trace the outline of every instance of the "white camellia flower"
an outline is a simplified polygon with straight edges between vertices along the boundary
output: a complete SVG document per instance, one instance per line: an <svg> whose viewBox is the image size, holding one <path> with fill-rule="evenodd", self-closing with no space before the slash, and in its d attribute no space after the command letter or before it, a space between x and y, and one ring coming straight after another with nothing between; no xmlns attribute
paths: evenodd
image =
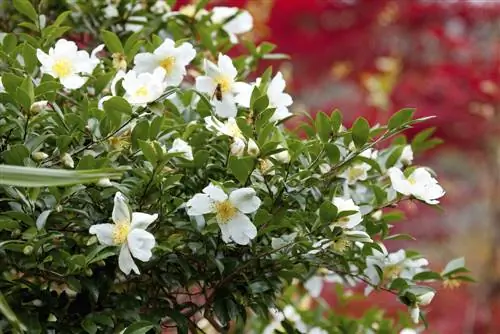
<svg viewBox="0 0 500 334"><path fill-rule="evenodd" d="M124 98L132 105L139 105L143 106L158 99L162 94L166 87L164 79L165 75L165 70L162 68L156 68L153 73L138 73L132 70L126 73L123 79L122 86L125 90Z"/></svg>
<svg viewBox="0 0 500 334"><path fill-rule="evenodd" d="M418 296L417 297L416 305L415 305L410 308L410 315L414 323L417 324L419 323L420 313L420 306L426 306L430 304L435 295L435 292L431 291L430 291Z"/></svg>
<svg viewBox="0 0 500 334"><path fill-rule="evenodd" d="M415 330L410 328L406 328L402 329L399 333L400 334L417 334L419 333Z"/></svg>
<svg viewBox="0 0 500 334"><path fill-rule="evenodd" d="M400 157L398 163L400 163L404 165L408 165L411 164L414 158L413 150L412 149L411 145L406 145L403 149Z"/></svg>
<svg viewBox="0 0 500 334"><path fill-rule="evenodd" d="M269 108L275 108L276 110L269 120L272 122L277 122L289 117L293 114L289 112L288 108L293 102L292 97L284 91L286 83L281 72L278 72L268 85L266 94L269 100ZM251 94L252 94L254 87L261 85L261 78L257 78L254 84L241 87L243 88L236 98L236 102L241 105L248 108L250 107Z"/></svg>
<svg viewBox="0 0 500 334"><path fill-rule="evenodd" d="M108 223L104 224L97 224L90 227L89 233L96 235L100 243L104 245L117 246L121 246L118 262L120 270L128 275L132 270L137 274L141 274L132 257L145 262L149 261L152 256L152 249L155 245L155 239L153 235L146 231L149 225L157 219L157 214L152 215L144 213L136 212L131 213L124 196L120 192L116 192L114 199L114 205L112 215L113 224Z"/></svg>
<svg viewBox="0 0 500 334"><path fill-rule="evenodd" d="M334 197L332 203L337 207L338 213L349 211L353 211L356 213L346 216L342 217L336 222L334 222L333 226L338 225L344 228L352 229L358 225L362 222L363 218L360 212L360 207L355 204L352 199L345 199L341 197Z"/></svg>
<svg viewBox="0 0 500 334"><path fill-rule="evenodd" d="M165 70L165 79L168 86L176 86L181 83L186 72L185 67L193 60L196 55L196 52L190 43L185 42L176 47L175 42L171 39L166 39L162 44L151 53L147 52L137 54L134 58L134 62L135 66L133 70L139 73L153 73L159 66Z"/></svg>
<svg viewBox="0 0 500 334"><path fill-rule="evenodd" d="M106 0L106 7L103 9L104 17L109 19L110 18L118 17L119 15L119 13L116 4L114 3L110 0Z"/></svg>
<svg viewBox="0 0 500 334"><path fill-rule="evenodd" d="M200 76L196 78L196 89L201 92L205 93L212 97L211 101L213 106L214 106L216 115L225 118L235 117L237 114L235 95L247 89L248 83L234 81L237 75L237 71L232 62L231 58L226 55L219 54L218 59L218 64L216 65L210 61L205 59L204 66L205 76ZM216 91L217 89L220 93L220 96Z"/></svg>
<svg viewBox="0 0 500 334"><path fill-rule="evenodd" d="M193 160L193 157L192 148L188 143L183 140L179 138L176 138L173 143L172 148L168 150L168 153L183 153L183 157L188 160Z"/></svg>
<svg viewBox="0 0 500 334"><path fill-rule="evenodd" d="M272 155L271 157L275 159L284 164L288 164L289 163L291 158L287 149ZM277 145L276 149L277 148L278 149L285 148L281 145Z"/></svg>
<svg viewBox="0 0 500 334"><path fill-rule="evenodd" d="M246 215L254 212L261 206L261 201L253 188L243 188L232 191L229 196L218 186L210 184L203 189L203 193L198 193L186 203L187 211L190 216L197 216L210 213L214 213L222 234L223 241L227 243L233 241L238 244L243 245L249 244L251 240L255 238L257 234L257 230L250 219Z"/></svg>
<svg viewBox="0 0 500 334"><path fill-rule="evenodd" d="M253 27L253 19L250 13L237 7L224 7L222 6L218 7L213 7L212 12L211 21L217 24L223 24L222 28L228 35L230 39L231 43L236 44L238 41L237 34L241 34L250 31ZM233 17L230 21L226 21L232 17Z"/></svg>
<svg viewBox="0 0 500 334"><path fill-rule="evenodd" d="M407 196L411 195L418 199L430 204L437 204L439 203L438 199L442 197L445 193L444 189L440 186L435 178L430 174L428 170L422 167L415 169L407 178L400 169L393 167L388 170L388 172L392 186L397 192Z"/></svg>
<svg viewBox="0 0 500 334"><path fill-rule="evenodd" d="M99 63L99 59L95 55L104 48L104 44L97 46L89 55L87 51L79 50L75 42L60 39L56 43L54 47L50 48L48 54L37 48L37 57L41 64L41 72L48 74L55 78L58 78L62 85L68 89L77 89L81 87L86 83L87 79L84 75L90 75Z"/></svg>
<svg viewBox="0 0 500 334"><path fill-rule="evenodd" d="M340 178L346 179L347 184L352 185L358 181L362 181L366 180L368 176L368 172L371 168L370 164L363 162L356 162L352 164L339 175ZM376 157L377 153L371 149L366 149L368 150L363 151L359 156L372 159Z"/></svg>
<svg viewBox="0 0 500 334"><path fill-rule="evenodd" d="M232 138L233 142L230 146L230 151L233 156L241 156L244 154L246 145L246 140L243 135L234 118L229 118L223 123L214 117L208 116L204 118L205 122L205 125L207 129L216 133L219 135L226 135Z"/></svg>
<svg viewBox="0 0 500 334"><path fill-rule="evenodd" d="M171 9L167 2L163 0L157 0L154 4L154 5L150 7L150 11L155 14L163 14L169 12Z"/></svg>

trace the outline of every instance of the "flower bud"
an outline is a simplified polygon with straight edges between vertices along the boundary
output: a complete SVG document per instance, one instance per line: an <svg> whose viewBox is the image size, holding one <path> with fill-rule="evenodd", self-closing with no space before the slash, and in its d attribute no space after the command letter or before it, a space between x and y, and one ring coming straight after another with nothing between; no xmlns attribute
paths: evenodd
<svg viewBox="0 0 500 334"><path fill-rule="evenodd" d="M323 163L319 165L320 173L322 174L326 174L331 171L331 169L330 165L326 163Z"/></svg>
<svg viewBox="0 0 500 334"><path fill-rule="evenodd" d="M23 248L23 252L25 255L29 255L32 254L33 250L34 250L33 246L29 245L28 245Z"/></svg>
<svg viewBox="0 0 500 334"><path fill-rule="evenodd" d="M49 315L47 319L48 322L55 322L57 321L57 317L53 314L52 313L50 314Z"/></svg>
<svg viewBox="0 0 500 334"><path fill-rule="evenodd" d="M30 108L30 112L33 114L36 114L46 109L48 105L48 101L46 100L41 100L43 101L38 101L33 103Z"/></svg>
<svg viewBox="0 0 500 334"><path fill-rule="evenodd" d="M417 297L417 301L419 305L427 306L431 302L435 295L435 292L431 291L429 291Z"/></svg>
<svg viewBox="0 0 500 334"><path fill-rule="evenodd" d="M85 271L85 275L89 277L91 277L93 274L93 272L91 268L87 268Z"/></svg>
<svg viewBox="0 0 500 334"><path fill-rule="evenodd" d="M288 164L290 161L290 156L288 152L288 150L283 150L285 151L282 151L273 155L272 157L281 162L284 164ZM277 148L283 148L283 146L279 145L278 144Z"/></svg>
<svg viewBox="0 0 500 334"><path fill-rule="evenodd" d="M69 168L74 168L74 162L72 158L68 153L64 153L61 157L61 159L64 165L65 166Z"/></svg>
<svg viewBox="0 0 500 334"><path fill-rule="evenodd" d="M112 185L112 183L111 183L109 178L102 178L97 181L96 185L100 187L111 187Z"/></svg>
<svg viewBox="0 0 500 334"><path fill-rule="evenodd" d="M260 151L258 146L254 140L253 139L249 139L248 143L247 152L249 155L254 156L254 157L259 155Z"/></svg>
<svg viewBox="0 0 500 334"><path fill-rule="evenodd" d="M420 323L419 322L420 310L418 306L415 306L410 309L410 314L412 321L416 324Z"/></svg>
<svg viewBox="0 0 500 334"><path fill-rule="evenodd" d="M112 64L115 69L120 70L126 70L127 66L127 64L125 56L121 53L113 53L112 56Z"/></svg>
<svg viewBox="0 0 500 334"><path fill-rule="evenodd" d="M39 151L37 152L33 152L32 154L32 158L36 161L41 161L46 159L50 156L49 155L43 152Z"/></svg>
<svg viewBox="0 0 500 334"><path fill-rule="evenodd" d="M232 155L239 157L243 155L245 150L245 142L240 138L235 138L233 143L231 145L230 150Z"/></svg>

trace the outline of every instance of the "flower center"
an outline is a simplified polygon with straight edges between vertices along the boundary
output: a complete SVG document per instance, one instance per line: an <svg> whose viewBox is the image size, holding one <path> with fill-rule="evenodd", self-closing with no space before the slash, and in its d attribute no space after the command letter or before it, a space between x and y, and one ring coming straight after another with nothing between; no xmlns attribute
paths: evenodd
<svg viewBox="0 0 500 334"><path fill-rule="evenodd" d="M139 97L146 97L148 94L148 89L144 86L142 86L135 91L135 95Z"/></svg>
<svg viewBox="0 0 500 334"><path fill-rule="evenodd" d="M411 185L415 185L417 182L414 177L411 176L407 179L408 181Z"/></svg>
<svg viewBox="0 0 500 334"><path fill-rule="evenodd" d="M397 276L401 273L402 269L398 264L392 264L394 265L389 265L385 267L383 271L384 275L384 277L391 278L393 278Z"/></svg>
<svg viewBox="0 0 500 334"><path fill-rule="evenodd" d="M224 76L220 76L215 79L215 80L218 85L220 85L221 92L224 93L229 91L231 87L231 80L228 78Z"/></svg>
<svg viewBox="0 0 500 334"><path fill-rule="evenodd" d="M334 250L338 252L338 253L342 253L346 251L349 247L351 243L349 240L341 238L333 242L332 246Z"/></svg>
<svg viewBox="0 0 500 334"><path fill-rule="evenodd" d="M169 74L172 72L175 64L175 57L171 56L168 57L160 61L160 66Z"/></svg>
<svg viewBox="0 0 500 334"><path fill-rule="evenodd" d="M56 77L62 78L66 77L70 75L72 71L72 66L71 62L67 59L66 58L62 58L55 61L52 67L53 72L58 76Z"/></svg>
<svg viewBox="0 0 500 334"><path fill-rule="evenodd" d="M348 176L350 180L356 180L361 177L364 173L364 170L361 168L353 167L349 169Z"/></svg>
<svg viewBox="0 0 500 334"><path fill-rule="evenodd" d="M222 223L226 223L232 218L236 215L237 211L236 207L228 200L223 201L215 203L215 209L218 222Z"/></svg>
<svg viewBox="0 0 500 334"><path fill-rule="evenodd" d="M337 224L338 225L342 226L342 227L346 226L349 222L349 217L347 216L345 216L338 219Z"/></svg>
<svg viewBox="0 0 500 334"><path fill-rule="evenodd" d="M126 240L130 230L130 224L128 223L116 223L112 235L112 239L114 244L119 245L123 244Z"/></svg>

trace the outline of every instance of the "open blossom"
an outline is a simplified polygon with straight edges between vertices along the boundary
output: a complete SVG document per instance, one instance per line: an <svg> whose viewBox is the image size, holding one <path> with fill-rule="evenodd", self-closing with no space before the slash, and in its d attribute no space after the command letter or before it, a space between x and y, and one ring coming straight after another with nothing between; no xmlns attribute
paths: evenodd
<svg viewBox="0 0 500 334"><path fill-rule="evenodd" d="M400 169L393 167L388 170L388 172L393 188L398 192L404 195L410 195L429 204L438 204L439 200L445 193L444 189L440 186L435 178L430 174L428 170L422 167L415 169L407 178Z"/></svg>
<svg viewBox="0 0 500 334"><path fill-rule="evenodd" d="M281 72L278 72L268 84L266 94L269 100L269 108L275 108L275 111L269 120L272 122L277 122L287 118L293 114L289 112L288 108L293 102L292 97L288 94L284 92L286 83ZM254 84L242 87L243 89L236 98L237 103L245 107L249 108L250 106L251 95L255 86L259 86L261 83L261 78L258 78Z"/></svg>
<svg viewBox="0 0 500 334"><path fill-rule="evenodd" d="M99 63L99 59L95 55L104 48L103 44L95 48L89 56L88 51L79 50L75 42L60 39L56 43L54 47L50 48L48 54L37 48L37 57L41 64L41 72L48 74L55 78L58 78L62 85L68 89L77 89L81 87L86 83L87 79L86 75L90 75Z"/></svg>
<svg viewBox="0 0 500 334"><path fill-rule="evenodd" d="M238 40L236 35L248 32L253 28L253 19L251 15L248 11L240 9L236 7L225 7L221 6L219 7L214 7L212 10L212 14L211 18L213 23L219 24L223 24L222 28L228 35L230 39L231 43L236 44ZM226 20L231 19L228 21Z"/></svg>
<svg viewBox="0 0 500 334"><path fill-rule="evenodd" d="M210 184L203 189L203 193L198 193L186 203L187 209L187 213L191 216L197 216L211 213L215 214L216 219L222 234L223 241L227 243L233 241L238 244L242 245L246 245L257 236L257 230L250 219L246 215L257 211L261 204L261 200L257 197L254 189L250 188L243 188L234 190L228 195L218 186Z"/></svg>
<svg viewBox="0 0 500 334"><path fill-rule="evenodd" d="M360 224L363 219L360 210L359 206L354 203L352 199L345 199L340 197L336 197L331 201L337 208L337 212L340 213L350 211L354 213L347 216L342 217L336 222L334 222L333 226L338 225L342 227L351 229L355 227Z"/></svg>
<svg viewBox="0 0 500 334"><path fill-rule="evenodd" d="M155 237L145 229L158 218L157 214L152 215L144 213L136 212L131 213L124 196L120 192L116 192L114 199L114 205L112 215L113 224L108 223L104 224L97 224L90 227L89 233L96 235L100 243L104 245L114 246L121 246L120 250L118 264L121 271L128 275L133 270L136 274L140 274L139 270L133 259L135 258L145 262L150 260L152 256L152 249L155 245Z"/></svg>
<svg viewBox="0 0 500 334"><path fill-rule="evenodd" d="M162 68L156 68L153 73L142 73L138 74L136 71L132 70L126 73L123 78L122 86L125 90L125 94L124 98L131 104L136 105L146 105L146 104L154 101L160 97L164 91L166 87L164 80L165 74L165 70Z"/></svg>
<svg viewBox="0 0 500 334"><path fill-rule="evenodd" d="M366 180L368 176L368 172L371 168L370 164L363 162L355 162L343 171L338 177L346 179L347 184L352 185L358 181L362 181ZM367 158L375 158L377 153L371 149L366 149L368 150L363 151L359 156Z"/></svg>
<svg viewBox="0 0 500 334"><path fill-rule="evenodd" d="M193 160L193 157L192 148L188 143L183 140L179 138L176 138L173 143L172 148L168 150L168 153L183 153L183 157L188 160Z"/></svg>
<svg viewBox="0 0 500 334"><path fill-rule="evenodd" d="M204 118L205 122L205 125L207 129L216 133L219 135L226 135L232 138L234 140L230 146L230 151L233 156L241 156L244 154L246 145L246 140L243 135L234 118L229 118L223 123L214 117L208 116Z"/></svg>
<svg viewBox="0 0 500 334"><path fill-rule="evenodd" d="M153 73L158 68L163 68L165 71L165 79L168 85L176 86L180 84L186 72L185 67L193 60L196 55L196 52L190 43L185 42L176 47L175 42L171 39L166 39L162 44L151 53L147 52L138 54L134 57L135 71L139 73L145 73L143 72Z"/></svg>
<svg viewBox="0 0 500 334"><path fill-rule="evenodd" d="M155 14L163 14L169 12L171 9L167 2L163 0L158 0L150 7L150 11Z"/></svg>
<svg viewBox="0 0 500 334"><path fill-rule="evenodd" d="M244 90L247 89L248 84L236 81L237 71L232 62L231 58L223 54L219 54L218 59L218 64L216 65L210 61L205 59L204 66L205 76L200 76L196 78L196 89L211 96L212 105L214 106L216 115L225 118L235 117L237 114L235 95ZM220 96L217 96L216 89L220 90Z"/></svg>

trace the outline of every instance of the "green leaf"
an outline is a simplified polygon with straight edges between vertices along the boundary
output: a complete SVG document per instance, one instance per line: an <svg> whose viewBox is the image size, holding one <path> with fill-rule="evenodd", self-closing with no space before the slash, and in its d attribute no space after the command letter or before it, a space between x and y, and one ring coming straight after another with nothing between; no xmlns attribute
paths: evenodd
<svg viewBox="0 0 500 334"><path fill-rule="evenodd" d="M337 208L331 201L327 200L322 203L319 209L319 214L320 218L323 223L331 223L335 221L336 220L338 211Z"/></svg>
<svg viewBox="0 0 500 334"><path fill-rule="evenodd" d="M264 55L269 53L273 51L276 47L277 46L273 44L268 42L263 42L258 46L257 51L259 54Z"/></svg>
<svg viewBox="0 0 500 334"><path fill-rule="evenodd" d="M19 330L26 331L27 329L19 320L16 315L12 310L9 305L2 292L0 292L0 311L3 315L13 326L15 328Z"/></svg>
<svg viewBox="0 0 500 334"><path fill-rule="evenodd" d="M254 159L251 157L236 158L238 157L231 156L229 160L228 166L230 171L236 178L241 184L245 184L248 177L253 170L254 163Z"/></svg>
<svg viewBox="0 0 500 334"><path fill-rule="evenodd" d="M332 131L331 127L330 120L326 114L322 112L320 112L316 115L315 124L315 125L318 135L322 142L328 142L329 139Z"/></svg>
<svg viewBox="0 0 500 334"><path fill-rule="evenodd" d="M429 271L423 271L425 272L416 273L418 274L414 275L412 279L416 281L436 280L441 280L442 278L440 274L435 272Z"/></svg>
<svg viewBox="0 0 500 334"><path fill-rule="evenodd" d="M101 37L105 44L108 50L112 53L119 53L123 54L124 50L122 44L120 40L116 34L110 31L105 30L101 30Z"/></svg>
<svg viewBox="0 0 500 334"><path fill-rule="evenodd" d="M98 329L96 324L91 320L87 318L88 319L84 319L81 323L82 328L88 333L91 334L96 334Z"/></svg>
<svg viewBox="0 0 500 334"><path fill-rule="evenodd" d="M17 43L17 37L12 33L8 33L10 34L6 34L2 42L3 50L8 54L9 54L15 50Z"/></svg>
<svg viewBox="0 0 500 334"><path fill-rule="evenodd" d="M114 112L118 111L119 112L127 115L131 115L132 113L132 108L128 102L123 98L122 97L114 96L104 102L103 105L104 111L109 112Z"/></svg>
<svg viewBox="0 0 500 334"><path fill-rule="evenodd" d="M331 164L335 164L340 161L340 156L341 156L339 148L335 144L331 143L327 143L325 144L325 148L326 154L328 159Z"/></svg>
<svg viewBox="0 0 500 334"><path fill-rule="evenodd" d="M145 321L139 321L127 327L123 334L144 334L154 327L154 326L151 322Z"/></svg>
<svg viewBox="0 0 500 334"><path fill-rule="evenodd" d="M36 225L38 230L40 230L44 227L49 216L52 211L53 210L45 210L39 215L36 221Z"/></svg>
<svg viewBox="0 0 500 334"><path fill-rule="evenodd" d="M452 260L447 264L441 273L442 276L447 276L459 271L466 268L465 267L465 261L464 257L460 257Z"/></svg>
<svg viewBox="0 0 500 334"><path fill-rule="evenodd" d="M56 169L40 168L27 167L4 165L0 165L0 184L7 185L26 187L58 186L85 183L92 183L97 181L102 178L119 178L123 172L113 169L83 170L76 171Z"/></svg>
<svg viewBox="0 0 500 334"><path fill-rule="evenodd" d="M24 15L34 22L36 24L38 24L38 15L35 9L32 5L30 1L26 0L13 0L13 4L16 10L20 13Z"/></svg>
<svg viewBox="0 0 500 334"><path fill-rule="evenodd" d="M267 94L260 96L253 104L253 110L258 114L266 110L269 105L269 99L267 95Z"/></svg>
<svg viewBox="0 0 500 334"><path fill-rule="evenodd" d="M154 165L157 163L158 159L155 149L151 142L142 140L138 140L138 144L140 148L146 159Z"/></svg>
<svg viewBox="0 0 500 334"><path fill-rule="evenodd" d="M398 128L399 128L406 123L410 121L415 111L415 109L409 108L405 108L407 109L402 109L397 112L393 115L391 117L388 122L388 130L392 130Z"/></svg>
<svg viewBox="0 0 500 334"><path fill-rule="evenodd" d="M400 147L396 147L391 153L387 159L385 166L387 169L395 165L401 156L402 153L404 149L404 146L398 146Z"/></svg>
<svg viewBox="0 0 500 334"><path fill-rule="evenodd" d="M369 130L370 130L368 121L364 118L362 117L358 117L360 118L357 118L353 125L351 129L353 142L354 142L355 146L359 148L363 146L367 141L369 136Z"/></svg>

